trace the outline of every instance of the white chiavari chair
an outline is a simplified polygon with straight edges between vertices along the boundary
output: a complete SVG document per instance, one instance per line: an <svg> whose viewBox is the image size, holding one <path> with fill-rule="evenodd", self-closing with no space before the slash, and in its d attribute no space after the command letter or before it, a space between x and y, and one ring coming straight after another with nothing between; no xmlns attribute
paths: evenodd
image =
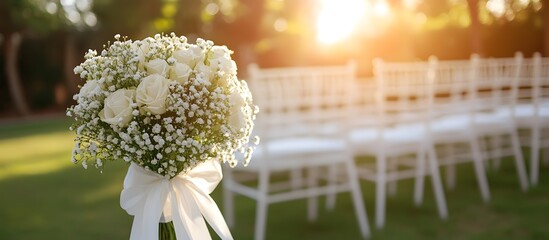
<svg viewBox="0 0 549 240"><path fill-rule="evenodd" d="M455 186L455 165L460 163L473 162L477 180L482 197L487 202L490 198L490 194L484 166L480 142L476 134L474 126L474 113L479 106L475 103L472 95L474 91L470 80L474 78L474 72L471 71L472 67L477 63L473 61L440 61L436 67L437 76L434 87L435 97L433 108L432 132L431 130L433 143L443 151L437 152L437 157L440 165L446 166L447 170L447 177L449 187Z"/></svg>
<svg viewBox="0 0 549 240"><path fill-rule="evenodd" d="M260 109L254 130L261 140L248 167L225 168L224 191L225 214L229 226L234 225L234 214L233 199L235 193L249 197L257 201L255 229L255 239L264 239L267 219L267 209L270 204L299 199L308 199L308 220L314 220L317 216L317 197L324 195L332 195L343 192L351 193L361 235L365 238L369 237L370 231L354 162L347 143L346 124L347 113L346 109L355 74L354 63L345 66L299 67L260 69L256 64L249 67L250 79L249 83L255 102ZM334 169L344 170L344 179L336 176L329 181L319 181L323 172L337 173ZM253 175L251 183L244 181L249 179L241 178L240 174Z"/></svg>
<svg viewBox="0 0 549 240"><path fill-rule="evenodd" d="M530 148L530 181L532 185L537 185L539 178L539 170L540 154L542 150L549 148L549 59L541 57L540 53L535 53L533 57L529 59L524 59L518 81L514 87L513 95L515 100L511 109L516 125L519 131L521 144ZM546 160L549 154L545 154Z"/></svg>
<svg viewBox="0 0 549 240"><path fill-rule="evenodd" d="M499 158L506 155L514 156L521 189L526 190L528 185L525 168L514 122L511 114L502 114L497 111L497 107L509 101L501 97L510 94L501 92L509 89L502 83L511 83L516 77L516 68L511 67L516 63L501 64L488 60L482 60L477 56L472 56L471 61L441 61L437 67L438 76L435 88L438 96L435 105L438 109L442 108L438 117L433 123L433 140L439 145L444 145L451 149L458 144L463 148L439 156L440 164L447 166L450 186L454 186L454 165L460 163L473 162L476 175L482 197L487 202L490 198L490 193L484 165L485 161L490 158ZM494 141L490 149L483 140L506 135L506 141ZM510 142L502 148L499 143ZM501 75L504 73L508 74L508 76Z"/></svg>
<svg viewBox="0 0 549 240"><path fill-rule="evenodd" d="M517 54L515 58L483 59L473 56L472 62L478 62L472 71L477 74L472 80L473 102L480 107L473 112L473 125L477 136L482 140L486 139L491 140L491 146L482 148L484 160L491 159L497 164L502 157L510 156L514 158L520 185L523 191L527 191L528 183L521 147L514 116L512 111L508 112L499 111L501 109L510 107L515 99L512 93L520 77L520 72L522 68L523 58L521 54ZM488 104L481 104L486 101Z"/></svg>
<svg viewBox="0 0 549 240"><path fill-rule="evenodd" d="M378 60L374 61L376 91L359 94L362 103L375 103L375 112L368 116L357 116L353 118L354 130L351 131L350 137L355 156L359 158L366 156L372 156L375 160L374 166L363 162L359 159L357 165L359 176L363 179L375 182L376 186L376 227L383 228L385 220L387 184L403 179L416 178L416 193L415 200L416 204L421 204L421 194L423 190L423 176L430 173L440 218L446 219L448 214L442 185L432 143L430 139L430 109L432 102L432 83L435 77L436 59L432 59L429 63L422 62L414 63L389 63ZM372 109L371 106L358 104L354 112L361 113ZM408 162L394 163L409 155L415 155L412 165ZM362 121L356 121L356 117L362 119ZM399 164L408 167L402 169Z"/></svg>

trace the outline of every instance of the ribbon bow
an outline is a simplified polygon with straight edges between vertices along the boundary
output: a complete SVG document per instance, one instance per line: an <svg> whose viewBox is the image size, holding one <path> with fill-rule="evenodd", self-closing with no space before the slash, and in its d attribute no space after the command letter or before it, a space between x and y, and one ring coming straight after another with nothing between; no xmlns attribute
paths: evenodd
<svg viewBox="0 0 549 240"><path fill-rule="evenodd" d="M173 221L177 240L206 239L211 239L204 218L222 239L233 239L231 234L217 205L209 195L215 188L222 178L221 166L217 160L209 160L198 165L186 174L181 174L171 179L147 170L132 162L126 175L120 201L121 206L129 214L134 216L130 238L132 240L151 240L158 239L159 224L162 215L165 222Z"/></svg>

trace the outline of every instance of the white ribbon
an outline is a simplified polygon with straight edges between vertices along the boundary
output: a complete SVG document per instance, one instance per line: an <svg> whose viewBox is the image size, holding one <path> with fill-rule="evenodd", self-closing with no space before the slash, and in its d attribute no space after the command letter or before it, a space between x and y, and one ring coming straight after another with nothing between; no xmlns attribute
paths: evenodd
<svg viewBox="0 0 549 240"><path fill-rule="evenodd" d="M222 178L221 166L217 160L209 160L198 165L186 174L181 174L171 179L147 170L132 162L124 181L124 187L121 193L120 203L122 208L134 217L130 238L132 240L157 240L159 233L159 223L163 214L164 222L173 221L177 240L206 239L212 239L205 223L204 218L222 239L233 239L231 234L217 205L209 195L215 188Z"/></svg>

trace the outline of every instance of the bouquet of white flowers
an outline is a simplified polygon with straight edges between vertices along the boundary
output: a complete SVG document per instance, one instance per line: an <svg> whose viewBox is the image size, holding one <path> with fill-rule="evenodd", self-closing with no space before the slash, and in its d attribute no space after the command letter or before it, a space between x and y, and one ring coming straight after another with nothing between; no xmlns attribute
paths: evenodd
<svg viewBox="0 0 549 240"><path fill-rule="evenodd" d="M134 41L115 35L116 41L107 44L100 54L90 49L85 56L85 61L73 70L86 81L74 98L78 102L67 110L67 116L74 117L75 122L71 128L76 134L72 160L75 164L79 162L86 168L90 163L101 170L107 160L122 160L132 163L125 180L121 198L121 206L130 214L135 216L131 239L151 239L151 235L158 237L158 221L173 221L178 238L201 238L207 229L201 216L203 229L196 230L196 209L183 209L187 206L195 206L222 238L228 238L225 224L219 211L209 194L221 179L219 162L228 162L233 167L239 162L248 163L253 149L249 142L255 116L258 109L252 102L252 96L245 82L237 79L235 62L230 58L231 52L227 47L214 45L211 41L198 39L195 44L188 43L186 37L179 37L172 33L168 36L159 34L139 41ZM217 212L205 214L202 208L211 208L212 202ZM242 152L242 159L237 159L234 152Z"/></svg>

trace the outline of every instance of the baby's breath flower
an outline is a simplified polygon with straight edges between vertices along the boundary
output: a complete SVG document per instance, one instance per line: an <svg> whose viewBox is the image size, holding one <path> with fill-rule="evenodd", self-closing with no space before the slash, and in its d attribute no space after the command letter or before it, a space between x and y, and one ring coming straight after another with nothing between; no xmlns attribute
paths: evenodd
<svg viewBox="0 0 549 240"><path fill-rule="evenodd" d="M106 45L99 55L96 50L89 50L85 55L85 61L74 68L74 72L87 82L86 87L73 97L77 104L67 109L67 116L76 119L70 130L76 132L75 145L72 152L71 161L75 163L80 162L84 168L88 168L88 161L101 170L107 160L121 160L138 164L144 168L165 176L173 177L180 173L192 169L196 164L211 159L227 162L233 167L240 162L246 165L251 157L253 149L250 145L258 144L260 138L256 137L249 143L255 117L259 108L253 104L251 95L245 81L238 80L234 62L231 58L232 51L224 46L217 46L211 41L198 38L195 44L187 43L187 38L172 33L168 35L160 34L141 40L133 41L116 34L113 42ZM169 84L153 84L142 88L148 90L140 93L140 101L136 100L135 90L152 74L157 74L168 80ZM128 94L121 98L111 96L121 89L127 90ZM235 152L244 152L242 159L235 159ZM124 124L118 124L120 119L124 119ZM159 108L165 111L151 111ZM105 111L109 117L106 122Z"/></svg>

